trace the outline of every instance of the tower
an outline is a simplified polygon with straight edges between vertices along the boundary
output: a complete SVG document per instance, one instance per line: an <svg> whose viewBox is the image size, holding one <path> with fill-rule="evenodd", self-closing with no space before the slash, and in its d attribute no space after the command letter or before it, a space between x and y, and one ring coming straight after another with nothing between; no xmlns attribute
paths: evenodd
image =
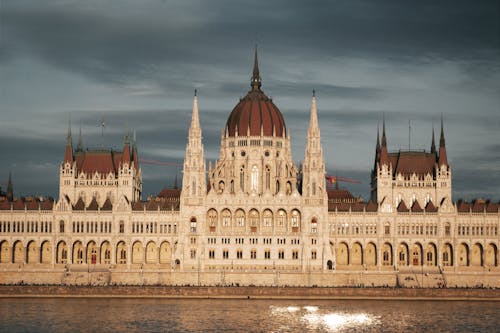
<svg viewBox="0 0 500 333"><path fill-rule="evenodd" d="M200 125L199 118L197 92L195 89L193 104L191 124L190 125L183 169L182 194L182 200L181 205L188 206L202 205L206 192L206 178L205 174L206 170L206 164L204 154L204 149L202 141L202 131Z"/></svg>
<svg viewBox="0 0 500 333"><path fill-rule="evenodd" d="M325 166L320 139L320 131L318 123L315 92L313 91L311 106L309 127L307 134L307 141L303 166L302 191L302 195L305 199L307 205L323 205L326 199L325 178Z"/></svg>
<svg viewBox="0 0 500 333"><path fill-rule="evenodd" d="M437 195L438 203L447 197L450 201L452 199L451 194L451 169L448 163L445 143L444 130L443 117L441 114L441 129L439 147L439 151L438 162L436 166L436 181Z"/></svg>

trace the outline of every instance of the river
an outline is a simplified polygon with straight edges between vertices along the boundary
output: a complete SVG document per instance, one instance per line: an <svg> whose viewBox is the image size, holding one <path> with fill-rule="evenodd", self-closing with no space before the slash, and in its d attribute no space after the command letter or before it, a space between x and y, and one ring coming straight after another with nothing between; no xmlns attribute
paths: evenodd
<svg viewBox="0 0 500 333"><path fill-rule="evenodd" d="M451 301L417 301L327 300L310 301L283 300L159 299L130 299L110 298L106 299L78 298L7 298L0 301L0 331L12 333L17 332L302 332L306 331L323 332L494 332L500 331L500 302Z"/></svg>

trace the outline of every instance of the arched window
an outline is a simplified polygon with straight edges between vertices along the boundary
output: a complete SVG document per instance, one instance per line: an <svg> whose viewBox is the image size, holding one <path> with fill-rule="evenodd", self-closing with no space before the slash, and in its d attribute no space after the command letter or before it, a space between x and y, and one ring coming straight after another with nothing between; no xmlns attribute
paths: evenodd
<svg viewBox="0 0 500 333"><path fill-rule="evenodd" d="M279 193L280 191L280 183L278 180L276 183L276 193Z"/></svg>
<svg viewBox="0 0 500 333"><path fill-rule="evenodd" d="M316 218L313 218L311 222L311 233L317 233L317 230L318 226Z"/></svg>
<svg viewBox="0 0 500 333"><path fill-rule="evenodd" d="M243 165L240 169L240 187L241 191L245 191L245 176L244 167Z"/></svg>
<svg viewBox="0 0 500 333"><path fill-rule="evenodd" d="M231 224L231 212L227 209L225 209L222 213L222 222L224 227L229 227Z"/></svg>
<svg viewBox="0 0 500 333"><path fill-rule="evenodd" d="M59 228L60 226L59 231L60 233L64 233L65 231L65 224L63 220L61 220L59 224Z"/></svg>
<svg viewBox="0 0 500 333"><path fill-rule="evenodd" d="M190 223L190 232L192 233L196 233L197 223L197 222L196 218L192 217L194 218L191 218Z"/></svg>
<svg viewBox="0 0 500 333"><path fill-rule="evenodd" d="M231 180L230 183L230 193L234 193L234 180Z"/></svg>
<svg viewBox="0 0 500 333"><path fill-rule="evenodd" d="M272 222L273 216L272 212L268 209L266 209L263 213L263 218L264 226L267 227L272 227Z"/></svg>
<svg viewBox="0 0 500 333"><path fill-rule="evenodd" d="M291 216L291 221L292 227L299 227L300 221L300 214L297 210L293 210Z"/></svg>
<svg viewBox="0 0 500 333"><path fill-rule="evenodd" d="M316 195L316 182L317 181L313 180L312 185L312 194L313 196Z"/></svg>
<svg viewBox="0 0 500 333"><path fill-rule="evenodd" d="M251 210L249 214L250 226L252 227L256 227L258 225L259 219L259 215L258 211L254 210Z"/></svg>
<svg viewBox="0 0 500 333"><path fill-rule="evenodd" d="M122 221L120 221L119 228L119 233L124 233L124 222Z"/></svg>
<svg viewBox="0 0 500 333"><path fill-rule="evenodd" d="M251 175L251 191L254 192L258 192L258 173L258 168L255 164L252 168Z"/></svg>
<svg viewBox="0 0 500 333"><path fill-rule="evenodd" d="M192 182L192 194L193 196L196 195L196 181L193 177Z"/></svg>
<svg viewBox="0 0 500 333"><path fill-rule="evenodd" d="M236 221L236 225L239 227L241 227L245 225L245 214L243 210L240 209L236 211L235 217Z"/></svg>
<svg viewBox="0 0 500 333"><path fill-rule="evenodd" d="M269 166L266 166L265 175L265 184L266 190L268 190L270 189L271 175L271 170Z"/></svg>
<svg viewBox="0 0 500 333"><path fill-rule="evenodd" d="M283 210L279 210L277 215L278 223L277 223L279 227L282 227L286 225L286 212Z"/></svg>

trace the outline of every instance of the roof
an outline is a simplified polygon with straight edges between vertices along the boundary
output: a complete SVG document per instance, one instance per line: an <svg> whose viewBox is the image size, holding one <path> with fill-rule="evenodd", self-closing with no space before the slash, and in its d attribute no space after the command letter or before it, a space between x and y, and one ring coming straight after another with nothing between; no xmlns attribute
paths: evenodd
<svg viewBox="0 0 500 333"><path fill-rule="evenodd" d="M118 173L118 168L122 160L123 154L122 152L116 152L112 150L88 150L86 151L77 151L75 154L75 159L77 167L77 173L84 172L88 174L92 174L96 172L100 174L109 174L110 172L115 175Z"/></svg>
<svg viewBox="0 0 500 333"><path fill-rule="evenodd" d="M394 174L399 174L410 175L414 173L419 175L432 174L434 173L434 167L437 161L436 158L436 154L430 153L423 151L419 152L415 151L401 151L394 153L388 153L389 160L393 167Z"/></svg>
<svg viewBox="0 0 500 333"><path fill-rule="evenodd" d="M262 136L274 136L281 137L285 135L286 128L284 119L282 114L273 102L260 90L254 90L249 92L246 96L242 98L232 111L227 121L226 126L227 135L234 137L238 132L238 136L260 136L262 131Z"/></svg>
<svg viewBox="0 0 500 333"><path fill-rule="evenodd" d="M357 200L356 199L352 194L350 191L343 189L328 189L327 191L328 201L332 203L353 203Z"/></svg>
<svg viewBox="0 0 500 333"><path fill-rule="evenodd" d="M53 198L47 197L27 197L23 198L18 198L11 202L7 200L0 200L0 210L11 210L9 209L18 210L52 210L54 202Z"/></svg>

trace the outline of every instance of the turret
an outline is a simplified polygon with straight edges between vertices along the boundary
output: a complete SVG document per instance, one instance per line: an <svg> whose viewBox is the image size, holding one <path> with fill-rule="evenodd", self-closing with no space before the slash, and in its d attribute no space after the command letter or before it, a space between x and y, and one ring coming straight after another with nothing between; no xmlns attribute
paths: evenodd
<svg viewBox="0 0 500 333"><path fill-rule="evenodd" d="M68 129L67 139L65 152L64 163L70 163L70 165L73 161L73 157L72 140L71 128L71 124L69 124Z"/></svg>

